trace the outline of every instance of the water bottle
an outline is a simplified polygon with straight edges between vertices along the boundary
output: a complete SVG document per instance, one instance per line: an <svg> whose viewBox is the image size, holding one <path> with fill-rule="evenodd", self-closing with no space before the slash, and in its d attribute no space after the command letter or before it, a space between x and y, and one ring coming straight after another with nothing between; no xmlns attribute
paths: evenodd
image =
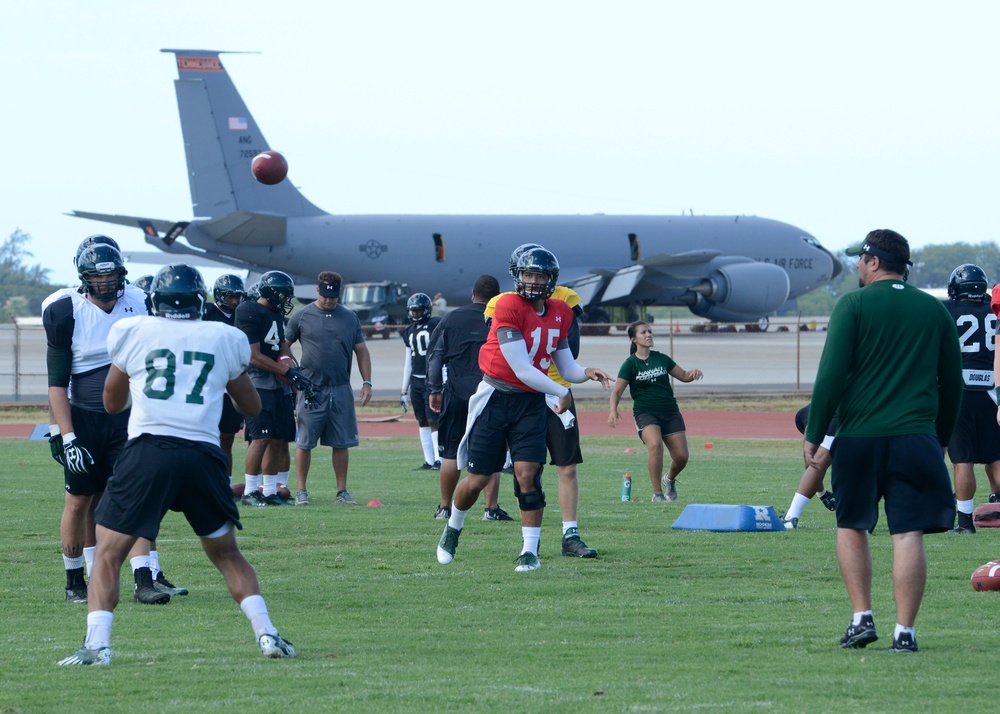
<svg viewBox="0 0 1000 714"><path fill-rule="evenodd" d="M631 498L631 478L629 474L625 473L622 478L621 493L621 502L630 502Z"/></svg>

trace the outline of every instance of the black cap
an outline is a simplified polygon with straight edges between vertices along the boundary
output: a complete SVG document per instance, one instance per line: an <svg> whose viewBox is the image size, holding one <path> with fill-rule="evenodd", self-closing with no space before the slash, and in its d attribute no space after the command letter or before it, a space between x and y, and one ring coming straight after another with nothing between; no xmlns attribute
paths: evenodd
<svg viewBox="0 0 1000 714"><path fill-rule="evenodd" d="M863 254L869 254L878 257L884 261L892 263L902 263L906 265L912 265L912 262L903 259L899 256L891 252L873 245L865 239L857 244L846 249L844 252L847 256L857 257Z"/></svg>
<svg viewBox="0 0 1000 714"><path fill-rule="evenodd" d="M317 287L319 294L324 297L331 298L339 298L340 294L340 285L329 284L325 283L319 283Z"/></svg>

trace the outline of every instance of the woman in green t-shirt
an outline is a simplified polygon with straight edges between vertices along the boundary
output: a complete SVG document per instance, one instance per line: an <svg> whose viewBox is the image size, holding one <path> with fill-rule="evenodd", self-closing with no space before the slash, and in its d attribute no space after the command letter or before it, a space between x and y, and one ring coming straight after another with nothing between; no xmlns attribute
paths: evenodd
<svg viewBox="0 0 1000 714"><path fill-rule="evenodd" d="M615 428L622 419L618 411L619 402L627 385L633 400L633 413L637 431L648 451L648 470L654 493L651 501L659 503L677 500L676 479L687 463L689 455L684 422L673 393L670 376L686 383L704 378L699 369L684 370L665 354L652 350L653 334L649 324L639 321L628 325L628 335L631 341L630 354L621 367L610 397L609 425ZM664 444L672 460L668 472L662 475Z"/></svg>

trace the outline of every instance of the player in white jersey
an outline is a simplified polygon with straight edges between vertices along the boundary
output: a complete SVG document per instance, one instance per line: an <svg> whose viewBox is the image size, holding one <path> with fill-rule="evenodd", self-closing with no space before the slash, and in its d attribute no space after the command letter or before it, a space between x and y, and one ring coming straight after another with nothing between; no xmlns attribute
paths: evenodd
<svg viewBox="0 0 1000 714"><path fill-rule="evenodd" d="M126 268L117 247L106 236L91 236L82 242L74 259L81 281L80 288L59 290L43 301L43 323L46 330L50 420L50 445L54 459L63 467L66 496L60 527L66 576L66 601L86 603L87 589L83 569L85 560L89 570L95 544L93 512L126 439L127 415L111 416L105 411L101 396L110 361L105 340L112 325L125 317L148 314L144 292L125 284ZM168 603L171 594L186 594L186 589L174 587L159 571L154 545L142 540L130 556L136 583L134 600L147 604Z"/></svg>
<svg viewBox="0 0 1000 714"><path fill-rule="evenodd" d="M154 315L123 320L112 327L107 344L113 363L105 383L103 402L109 413L120 413L132 403L128 426L129 438L97 511L97 548L88 604L87 635L83 646L59 665L111 664L110 640L113 614L119 595L118 569L137 537L155 538L167 509L184 512L208 557L223 575L231 594L249 619L263 654L272 658L295 657L294 647L280 636L269 618L255 571L240 552L233 527L242 528L229 485L226 457L218 442L223 395L228 393L241 413L256 415L262 404L246 370L250 362L250 345L242 332L225 324L201 321L207 291L199 271L185 265L171 265L158 271L151 290Z"/></svg>

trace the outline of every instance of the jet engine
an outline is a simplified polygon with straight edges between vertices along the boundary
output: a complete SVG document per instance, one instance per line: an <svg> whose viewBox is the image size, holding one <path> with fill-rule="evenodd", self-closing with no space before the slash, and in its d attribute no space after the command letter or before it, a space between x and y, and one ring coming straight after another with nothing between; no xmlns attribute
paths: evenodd
<svg viewBox="0 0 1000 714"><path fill-rule="evenodd" d="M784 269L771 263L751 262L721 264L712 271L709 277L693 288L684 300L694 314L717 321L732 322L755 320L776 310L788 300L790 286L788 275Z"/></svg>

